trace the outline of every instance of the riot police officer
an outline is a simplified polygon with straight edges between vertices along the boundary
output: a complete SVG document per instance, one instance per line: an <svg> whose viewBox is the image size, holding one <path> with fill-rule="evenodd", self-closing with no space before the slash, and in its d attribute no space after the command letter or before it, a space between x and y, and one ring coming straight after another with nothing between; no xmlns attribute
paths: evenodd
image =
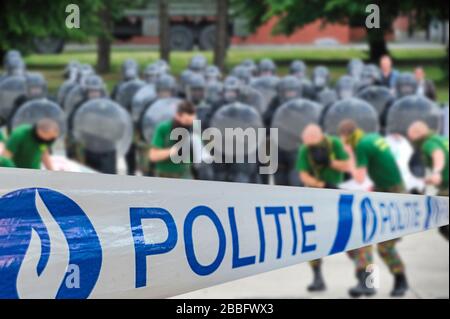
<svg viewBox="0 0 450 319"><path fill-rule="evenodd" d="M231 75L237 78L241 81L243 85L249 85L252 79L252 75L251 70L247 67L240 65L239 65L232 69Z"/></svg>
<svg viewBox="0 0 450 319"><path fill-rule="evenodd" d="M195 73L193 74L192 74L188 80L186 90L186 96L187 100L191 102L194 106L198 106L204 101L205 97L205 93L206 83L205 79L201 74Z"/></svg>
<svg viewBox="0 0 450 319"><path fill-rule="evenodd" d="M370 86L376 85L380 85L381 81L381 75L380 71L376 65L372 64L368 64L363 66L359 80L358 91Z"/></svg>
<svg viewBox="0 0 450 319"><path fill-rule="evenodd" d="M408 95L412 95L416 94L418 86L418 83L415 77L412 73L408 73L406 72L398 75L395 82L395 89L396 95L398 99Z"/></svg>
<svg viewBox="0 0 450 319"><path fill-rule="evenodd" d="M157 80L155 84L156 90L159 99L160 98L165 98L174 97L176 94L176 82L174 77L168 74L162 74Z"/></svg>
<svg viewBox="0 0 450 319"><path fill-rule="evenodd" d="M305 63L303 61L299 60L294 60L291 64L289 68L289 71L290 75L297 77L298 79L302 79L307 78L307 67Z"/></svg>
<svg viewBox="0 0 450 319"><path fill-rule="evenodd" d="M122 75L121 81L118 82L113 89L111 96L112 99L116 100L116 95L122 84L127 82L138 78L139 76L139 68L138 64L135 60L131 59L126 59L123 63L121 67L121 77Z"/></svg>
<svg viewBox="0 0 450 319"><path fill-rule="evenodd" d="M197 73L201 73L203 74L207 66L208 62L206 58L202 55L196 55L192 57L189 63L188 68L189 69L193 72Z"/></svg>
<svg viewBox="0 0 450 319"><path fill-rule="evenodd" d="M347 75L344 75L338 79L335 89L339 99L344 99L349 98L354 96L356 89L356 83L355 78L352 77Z"/></svg>
<svg viewBox="0 0 450 319"><path fill-rule="evenodd" d="M272 120L273 115L277 108L288 101L301 97L301 83L299 79L295 76L289 75L290 76L283 77L278 84L277 89L277 95L271 102L267 110L264 114L263 117L266 127L269 127Z"/></svg>
<svg viewBox="0 0 450 319"><path fill-rule="evenodd" d="M207 84L216 82L220 82L221 78L222 78L222 74L220 70L217 66L213 65L209 65L205 70L205 80Z"/></svg>
<svg viewBox="0 0 450 319"><path fill-rule="evenodd" d="M315 93L316 100L320 92L327 88L330 80L330 76L328 68L324 66L318 66L314 68L312 78L312 83L314 87Z"/></svg>
<svg viewBox="0 0 450 319"><path fill-rule="evenodd" d="M35 99L38 99L47 97L47 83L42 74L33 72L34 73L27 73L26 78L26 89L25 94L21 95L15 100L13 108L10 114L9 122L8 126L11 130L11 120L20 107L28 101Z"/></svg>
<svg viewBox="0 0 450 319"><path fill-rule="evenodd" d="M355 58L354 58L350 60L347 65L347 74L356 80L359 80L361 76L362 71L364 67L364 64L362 60Z"/></svg>
<svg viewBox="0 0 450 319"><path fill-rule="evenodd" d="M260 77L269 76L275 76L276 74L277 69L276 65L273 60L266 58L260 61L258 69L259 69L259 75Z"/></svg>
<svg viewBox="0 0 450 319"><path fill-rule="evenodd" d="M70 110L66 110L67 114L68 129L68 133L66 137L66 153L68 157L81 161L82 157L80 151L79 146L74 139L73 132L73 123L74 117L79 108L87 101L101 98L106 96L106 87L101 77L97 75L88 75L82 84L82 95L79 100Z"/></svg>

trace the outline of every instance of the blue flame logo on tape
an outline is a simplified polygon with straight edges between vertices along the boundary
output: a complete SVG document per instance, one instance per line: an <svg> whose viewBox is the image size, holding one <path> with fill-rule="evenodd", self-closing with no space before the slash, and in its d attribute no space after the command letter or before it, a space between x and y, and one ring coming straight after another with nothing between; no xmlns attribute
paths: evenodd
<svg viewBox="0 0 450 319"><path fill-rule="evenodd" d="M60 282L59 287L55 293L55 298L87 298L96 284L100 272L102 261L102 251L99 239L92 224L82 209L72 200L66 196L53 190L41 188L26 188L9 193L0 198L0 298L20 298L21 296L17 288L19 273L28 250L29 250L33 232L39 236L41 254L37 263L36 270L37 276L41 276L48 265L50 255L56 248L60 249L61 243L56 244L51 242L48 229L37 207L37 199L41 201L59 227L67 242L68 252L68 265L75 265L79 270L79 287L67 287L66 280L69 274L67 270Z"/></svg>

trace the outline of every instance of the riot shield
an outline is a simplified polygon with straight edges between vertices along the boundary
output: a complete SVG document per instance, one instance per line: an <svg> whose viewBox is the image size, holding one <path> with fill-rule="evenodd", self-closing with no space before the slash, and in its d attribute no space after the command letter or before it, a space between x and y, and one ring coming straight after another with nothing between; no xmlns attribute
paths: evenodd
<svg viewBox="0 0 450 319"><path fill-rule="evenodd" d="M22 76L9 76L0 82L0 126L4 124L10 117L14 107L14 104L17 98L25 94L26 94L26 78Z"/></svg>
<svg viewBox="0 0 450 319"><path fill-rule="evenodd" d="M57 98L57 103L62 106L64 105L64 102L67 95L70 90L78 84L75 81L71 80L67 80L63 82L63 83L59 88L58 90L56 100Z"/></svg>
<svg viewBox="0 0 450 319"><path fill-rule="evenodd" d="M94 153L101 153L116 152L119 156L123 156L127 151L131 143L133 130L131 117L123 107L111 100L106 98L100 98L87 101L81 105L74 115L73 126L73 135L76 141L84 147L88 151Z"/></svg>
<svg viewBox="0 0 450 319"><path fill-rule="evenodd" d="M178 105L182 100L175 98L163 98L165 99L160 99L155 102L144 112L140 121L141 135L149 145L152 141L153 134L158 124L164 121L173 119L177 109Z"/></svg>
<svg viewBox="0 0 450 319"><path fill-rule="evenodd" d="M312 82L308 79L304 78L300 80L301 82L301 88L302 96L303 98L312 100L315 98L316 94L316 92Z"/></svg>
<svg viewBox="0 0 450 319"><path fill-rule="evenodd" d="M244 86L241 90L241 96L240 101L244 104L246 104L251 106L255 108L260 114L264 114L264 113L267 109L268 105L264 96L261 92L249 86Z"/></svg>
<svg viewBox="0 0 450 319"><path fill-rule="evenodd" d="M258 77L251 81L250 86L258 91L262 94L264 103L261 105L264 114L264 110L267 110L271 102L277 95L277 87L279 80L279 78L275 76L264 76L262 77Z"/></svg>
<svg viewBox="0 0 450 319"><path fill-rule="evenodd" d="M157 99L157 95L154 84L147 84L139 89L134 96L131 103L131 115L134 123L137 123L145 110L152 103Z"/></svg>
<svg viewBox="0 0 450 319"><path fill-rule="evenodd" d="M338 128L341 121L348 119L354 120L360 128L367 132L378 132L379 126L378 115L374 107L367 102L358 98L350 98L348 99L340 100L331 106L325 115L323 124L325 132L329 134L336 135L338 134Z"/></svg>
<svg viewBox="0 0 450 319"><path fill-rule="evenodd" d="M323 107L327 107L333 104L339 99L338 95L335 90L327 88L324 89L318 93L317 100L317 102L321 104Z"/></svg>
<svg viewBox="0 0 450 319"><path fill-rule="evenodd" d="M389 134L398 133L406 136L407 130L412 123L419 120L424 121L433 131L439 131L440 120L441 112L439 106L424 96L416 95L408 95L396 101L390 108L387 115L386 132Z"/></svg>
<svg viewBox="0 0 450 319"><path fill-rule="evenodd" d="M264 128L263 122L260 114L254 107L241 103L237 102L222 106L219 110L216 111L211 120L210 126L218 129L222 134L224 144L223 145L222 152L226 157L233 158L237 156L252 154L257 151L260 140L256 140L252 141L246 138L245 134L226 134L232 130L237 133L241 129L244 131L249 128L256 131L255 137L258 138L257 129L260 128ZM236 148L230 147L235 142Z"/></svg>
<svg viewBox="0 0 450 319"><path fill-rule="evenodd" d="M370 86L361 90L357 95L357 97L367 102L373 106L377 112L380 117L383 114L386 108L395 98L391 91L387 87L381 86Z"/></svg>
<svg viewBox="0 0 450 319"><path fill-rule="evenodd" d="M84 99L85 101L85 93L81 85L77 84L71 88L68 92L65 99L64 98L64 103L62 106L64 110L69 117L72 112L73 112L76 106L80 104Z"/></svg>
<svg viewBox="0 0 450 319"><path fill-rule="evenodd" d="M215 180L246 183L257 182L260 180L258 173L258 159L256 153L258 149L265 141L265 134L259 134L258 129L264 127L261 116L255 108L249 105L236 102L221 107L214 115L211 120L211 127L217 128L221 133L222 138L221 143L221 149L214 149L214 157L221 156L222 164L218 163L214 165ZM254 133L252 138L252 131Z"/></svg>
<svg viewBox="0 0 450 319"><path fill-rule="evenodd" d="M8 124L9 128L11 131L18 126L24 124L29 124L34 125L40 120L44 118L49 118L53 120L59 124L60 136L64 135L66 131L66 118L64 112L59 105L45 98L41 98L28 101L21 105L12 116Z"/></svg>
<svg viewBox="0 0 450 319"><path fill-rule="evenodd" d="M132 103L133 99L136 93L144 86L145 86L145 82L139 79L134 79L129 81L128 81L121 84L116 92L115 101L121 105L127 110L131 113Z"/></svg>
<svg viewBox="0 0 450 319"><path fill-rule="evenodd" d="M301 141L300 137L303 130L309 123L319 123L320 116L322 109L321 105L312 101L304 99L295 99L280 106L275 113L270 127L278 129L278 145L281 150L288 152L297 151Z"/></svg>

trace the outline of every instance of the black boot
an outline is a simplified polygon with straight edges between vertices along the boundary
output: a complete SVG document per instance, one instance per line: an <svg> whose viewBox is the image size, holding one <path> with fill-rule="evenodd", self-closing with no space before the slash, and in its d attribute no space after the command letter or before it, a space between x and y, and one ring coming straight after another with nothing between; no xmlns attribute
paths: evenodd
<svg viewBox="0 0 450 319"><path fill-rule="evenodd" d="M326 287L322 274L320 265L319 267L313 267L313 272L314 276L313 281L307 288L308 291L311 292L317 292L326 290Z"/></svg>
<svg viewBox="0 0 450 319"><path fill-rule="evenodd" d="M442 236L448 241L449 239L449 225L445 225L447 226L443 226L439 228L439 231Z"/></svg>
<svg viewBox="0 0 450 319"><path fill-rule="evenodd" d="M373 288L367 287L366 282L367 277L371 274L365 271L358 271L356 276L358 280L358 282L356 286L350 289L349 290L349 294L350 296L355 298L363 296L371 296L375 294L376 292L375 288Z"/></svg>
<svg viewBox="0 0 450 319"><path fill-rule="evenodd" d="M400 273L402 274L395 274L394 277L394 286L392 291L391 292L391 296L394 297L401 297L405 294L409 287L408 284L406 277L404 273Z"/></svg>

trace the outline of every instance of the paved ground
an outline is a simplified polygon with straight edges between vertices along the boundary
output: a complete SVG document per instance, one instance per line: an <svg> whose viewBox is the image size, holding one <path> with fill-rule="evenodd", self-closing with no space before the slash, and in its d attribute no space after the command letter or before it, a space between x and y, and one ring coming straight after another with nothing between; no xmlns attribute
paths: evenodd
<svg viewBox="0 0 450 319"><path fill-rule="evenodd" d="M355 283L353 265L344 253L324 259L324 274L327 281L328 289L325 293L313 294L306 292L306 286L310 283L312 276L309 266L305 263L220 285L178 296L177 298L316 298L348 298L347 289ZM407 274L409 278L411 289L405 298L449 298L449 243L434 230L429 231L405 237L398 245L399 250L407 266ZM377 255L375 262L380 265L380 288L376 298L389 298L389 293L392 286L392 277Z"/></svg>

